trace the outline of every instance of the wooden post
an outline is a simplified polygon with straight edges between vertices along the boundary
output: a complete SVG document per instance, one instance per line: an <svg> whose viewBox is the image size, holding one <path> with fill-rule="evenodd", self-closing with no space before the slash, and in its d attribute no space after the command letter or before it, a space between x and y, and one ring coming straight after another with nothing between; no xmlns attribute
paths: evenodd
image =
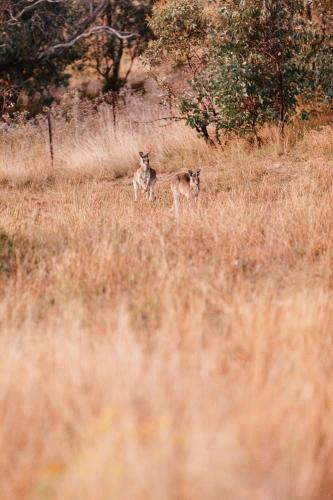
<svg viewBox="0 0 333 500"><path fill-rule="evenodd" d="M168 99L169 111L171 117L172 115L172 95L171 90L172 89L168 88Z"/></svg>
<svg viewBox="0 0 333 500"><path fill-rule="evenodd" d="M113 123L114 135L116 136L117 121L116 110L116 98L117 100L116 93L113 91L111 91L112 101L112 109Z"/></svg>
<svg viewBox="0 0 333 500"><path fill-rule="evenodd" d="M50 110L47 116L48 124L49 142L50 149L51 163L52 168L54 165L54 160L53 141L52 125L51 118L51 113Z"/></svg>

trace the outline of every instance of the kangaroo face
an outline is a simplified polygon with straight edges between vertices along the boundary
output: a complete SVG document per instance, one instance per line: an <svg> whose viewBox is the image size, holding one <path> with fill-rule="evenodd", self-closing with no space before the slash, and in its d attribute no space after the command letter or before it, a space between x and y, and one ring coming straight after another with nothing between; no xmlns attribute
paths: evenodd
<svg viewBox="0 0 333 500"><path fill-rule="evenodd" d="M149 152L145 154L143 152L139 152L141 168L142 166L143 170L148 170L149 168Z"/></svg>
<svg viewBox="0 0 333 500"><path fill-rule="evenodd" d="M190 179L190 189L198 193L200 189L200 174L201 170L200 169L196 171L193 171L189 170L188 172Z"/></svg>

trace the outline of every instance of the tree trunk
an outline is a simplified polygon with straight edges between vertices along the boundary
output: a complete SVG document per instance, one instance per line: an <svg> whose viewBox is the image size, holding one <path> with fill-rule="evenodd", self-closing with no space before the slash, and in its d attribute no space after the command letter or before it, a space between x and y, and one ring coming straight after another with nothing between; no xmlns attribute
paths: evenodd
<svg viewBox="0 0 333 500"><path fill-rule="evenodd" d="M209 135L207 127L205 124L199 124L201 125L196 125L195 127L199 134L202 135L205 140L208 144L213 145L215 146L214 142Z"/></svg>
<svg viewBox="0 0 333 500"><path fill-rule="evenodd" d="M123 83L120 77L120 72L121 62L123 54L123 41L119 41L119 45L114 52L113 59L113 64L111 72L106 76L104 80L103 91L106 92L113 91L117 91L121 88Z"/></svg>
<svg viewBox="0 0 333 500"><path fill-rule="evenodd" d="M278 78L278 101L279 111L278 132L279 150L279 154L284 154L285 150L284 132L285 130L285 113L284 90L284 82L283 73L279 63L277 64Z"/></svg>
<svg viewBox="0 0 333 500"><path fill-rule="evenodd" d="M312 4L313 4L312 0L304 0L304 7L306 18L310 21L312 21Z"/></svg>
<svg viewBox="0 0 333 500"><path fill-rule="evenodd" d="M123 83L120 77L120 70L124 47L123 40L110 39L108 51L113 63L111 70L105 77L104 79L103 92L118 91L121 87ZM106 15L107 25L112 28L113 25L112 8L110 4L106 11Z"/></svg>

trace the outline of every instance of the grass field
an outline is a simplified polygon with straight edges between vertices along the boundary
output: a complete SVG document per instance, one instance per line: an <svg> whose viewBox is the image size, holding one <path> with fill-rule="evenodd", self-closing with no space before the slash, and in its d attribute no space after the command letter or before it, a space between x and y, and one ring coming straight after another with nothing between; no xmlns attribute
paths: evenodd
<svg viewBox="0 0 333 500"><path fill-rule="evenodd" d="M130 127L120 124L115 138L100 114L78 130L72 124L55 123L55 166L50 167L45 125L23 125L3 135L0 147L0 290L1 294L0 337L0 499L107 500L173 500L327 500L333 498L333 136L331 126L320 126L295 139L290 131L286 153L278 157L273 135L263 150L251 150L238 140L225 152L211 149L183 125ZM191 210L184 204L179 221L172 216L168 173L178 169L203 165L201 201ZM150 148L157 171L166 173L156 186L157 199L152 205L144 199L134 204L129 175L137 163L137 150Z"/></svg>

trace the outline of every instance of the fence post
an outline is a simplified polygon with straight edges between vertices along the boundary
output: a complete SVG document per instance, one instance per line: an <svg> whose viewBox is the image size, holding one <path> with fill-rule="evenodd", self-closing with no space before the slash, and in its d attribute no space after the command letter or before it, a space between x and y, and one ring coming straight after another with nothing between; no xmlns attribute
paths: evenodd
<svg viewBox="0 0 333 500"><path fill-rule="evenodd" d="M112 110L113 124L114 134L116 137L117 133L117 113L116 108L117 100L116 93L113 91L111 91L112 101Z"/></svg>
<svg viewBox="0 0 333 500"><path fill-rule="evenodd" d="M49 142L50 151L51 161L51 165L53 168L54 164L54 160L53 141L53 136L52 127L51 116L51 112L49 111L47 116L48 124Z"/></svg>

